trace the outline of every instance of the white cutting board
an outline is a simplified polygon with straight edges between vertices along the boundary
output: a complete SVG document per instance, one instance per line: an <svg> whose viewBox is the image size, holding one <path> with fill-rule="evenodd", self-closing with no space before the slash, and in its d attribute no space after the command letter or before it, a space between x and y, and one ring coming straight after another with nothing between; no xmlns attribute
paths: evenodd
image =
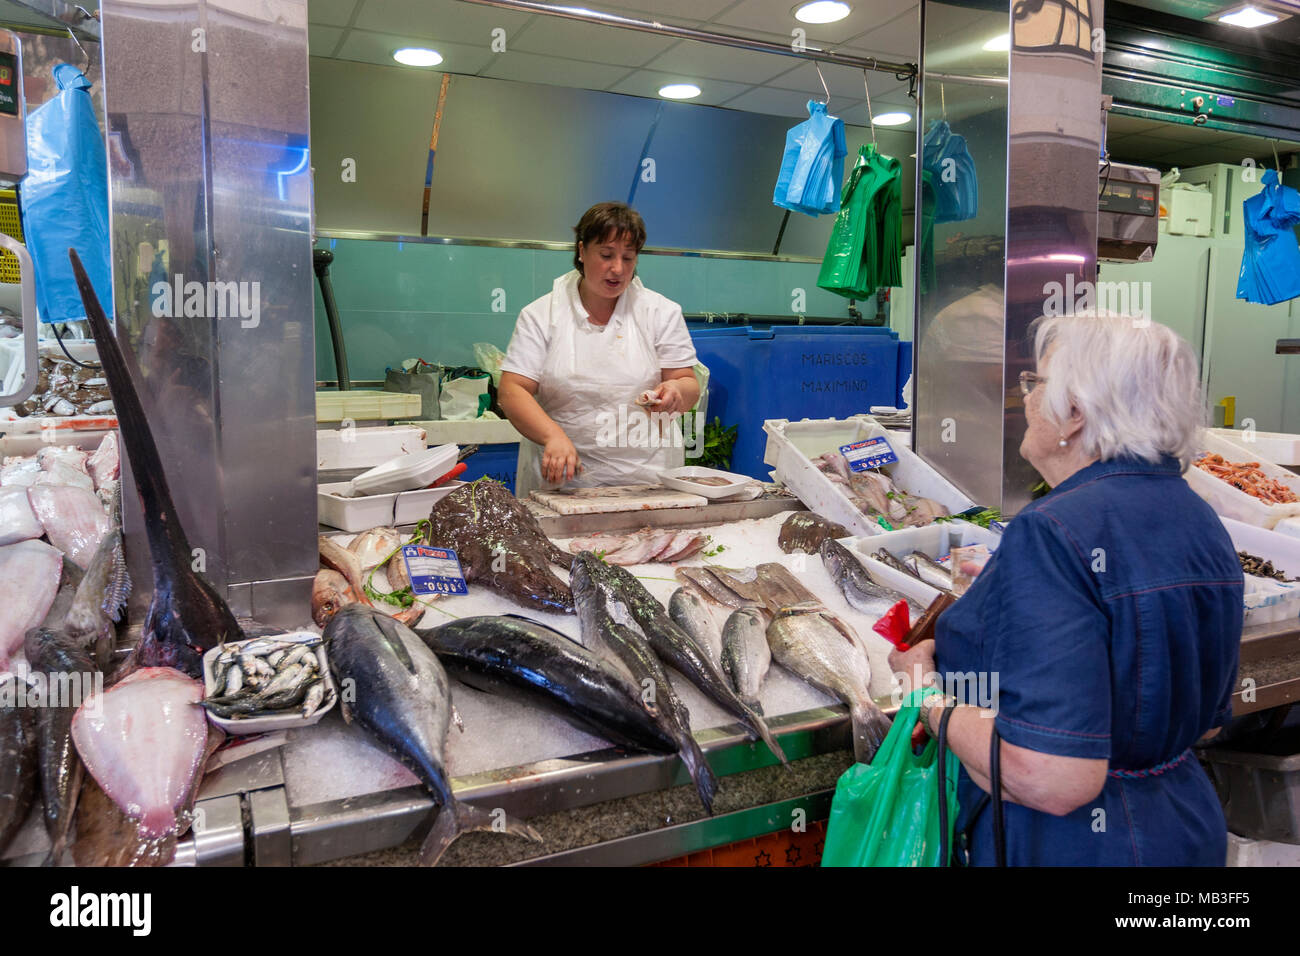
<svg viewBox="0 0 1300 956"><path fill-rule="evenodd" d="M635 485L575 489L571 492L543 491L535 490L530 493L533 499L562 515L588 514L699 507L707 505L709 500L699 495L666 489L656 485Z"/></svg>

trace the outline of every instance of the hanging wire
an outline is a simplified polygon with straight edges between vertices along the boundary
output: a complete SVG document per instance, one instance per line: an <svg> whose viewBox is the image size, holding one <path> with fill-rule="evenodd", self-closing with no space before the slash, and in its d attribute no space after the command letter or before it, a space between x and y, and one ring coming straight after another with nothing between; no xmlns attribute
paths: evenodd
<svg viewBox="0 0 1300 956"><path fill-rule="evenodd" d="M813 63L824 90L826 98L823 104L824 106L829 107L830 96L828 87L825 80L819 65L815 59Z"/></svg>
<svg viewBox="0 0 1300 956"><path fill-rule="evenodd" d="M866 101L873 145L878 145L877 141L873 110L871 105L869 87L867 80L868 76L868 72L864 68L863 72L864 82L864 89L866 93Z"/></svg>
<svg viewBox="0 0 1300 956"><path fill-rule="evenodd" d="M946 110L946 101L944 91L944 85L942 80L940 80L941 108L941 118L945 120L947 119Z"/></svg>
<svg viewBox="0 0 1300 956"><path fill-rule="evenodd" d="M1282 174L1282 170L1276 146L1276 141L1272 139L1269 140L1275 163L1275 170L1280 178Z"/></svg>

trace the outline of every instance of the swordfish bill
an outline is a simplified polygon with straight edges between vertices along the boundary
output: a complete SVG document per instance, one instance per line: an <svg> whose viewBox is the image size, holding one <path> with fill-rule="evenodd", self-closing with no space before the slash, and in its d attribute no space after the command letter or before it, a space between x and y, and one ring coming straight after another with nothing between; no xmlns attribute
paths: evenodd
<svg viewBox="0 0 1300 956"><path fill-rule="evenodd" d="M69 249L71 263L119 420L121 436L143 511L152 561L154 588L135 662L142 666L171 666L195 678L201 674L201 653L221 642L239 639L243 634L233 614L219 593L191 567L192 552L178 518L158 451L132 376L133 362L128 363L75 250Z"/></svg>

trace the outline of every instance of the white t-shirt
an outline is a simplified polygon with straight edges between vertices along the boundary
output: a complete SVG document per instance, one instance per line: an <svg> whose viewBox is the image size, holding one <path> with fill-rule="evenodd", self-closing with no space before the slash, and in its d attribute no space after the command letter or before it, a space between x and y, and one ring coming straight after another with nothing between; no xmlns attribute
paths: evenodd
<svg viewBox="0 0 1300 956"><path fill-rule="evenodd" d="M691 367L697 362L696 354L679 305L666 297L644 287L639 278L634 278L619 298L609 323L603 328L592 324L578 294L579 272L574 270L556 280L552 291L525 306L518 319L501 368L539 382L551 342L551 323L553 316L574 322L583 334L617 334L623 323L634 321L653 342L660 368L675 369Z"/></svg>

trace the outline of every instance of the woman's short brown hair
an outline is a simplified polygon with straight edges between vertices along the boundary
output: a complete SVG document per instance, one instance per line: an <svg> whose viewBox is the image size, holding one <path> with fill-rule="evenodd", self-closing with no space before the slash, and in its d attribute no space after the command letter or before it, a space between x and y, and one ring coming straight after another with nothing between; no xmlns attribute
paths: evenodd
<svg viewBox="0 0 1300 956"><path fill-rule="evenodd" d="M619 202L602 202L593 206L585 212L574 230L576 235L574 251L574 266L581 274L585 274L579 255L581 245L601 241L624 240L632 244L638 254L646 242L646 230L644 221L639 213L627 204Z"/></svg>

